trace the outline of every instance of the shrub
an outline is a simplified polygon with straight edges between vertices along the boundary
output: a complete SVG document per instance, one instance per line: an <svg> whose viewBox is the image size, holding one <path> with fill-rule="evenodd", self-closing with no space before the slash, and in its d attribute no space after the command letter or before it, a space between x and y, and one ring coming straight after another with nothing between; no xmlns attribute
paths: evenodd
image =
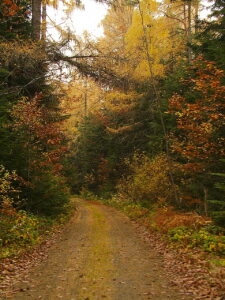
<svg viewBox="0 0 225 300"><path fill-rule="evenodd" d="M29 191L30 195L30 199L27 203L26 209L35 213L41 214L47 216L56 216L64 212L69 202L70 195L69 190L65 183L63 178L49 172L50 173L43 173L33 179L31 190Z"/></svg>
<svg viewBox="0 0 225 300"><path fill-rule="evenodd" d="M14 215L1 215L0 220L0 229L1 227L0 236L0 240L1 246L6 246L9 244L15 244L19 245L28 244L32 244L37 240L38 236L38 218L31 215L28 215L25 211L21 211Z"/></svg>
<svg viewBox="0 0 225 300"><path fill-rule="evenodd" d="M16 212L15 208L14 208L8 203L4 202L1 207L0 212L0 257L6 257L16 253L21 250L38 242L41 231L43 226L46 227L42 218L34 216L23 211Z"/></svg>
<svg viewBox="0 0 225 300"><path fill-rule="evenodd" d="M152 217L153 222L158 229L163 232L168 232L170 229L178 227L188 227L196 229L211 223L211 219L203 216L201 216L196 213L185 213L177 212L172 206L168 206L170 207L157 208L154 213Z"/></svg>
<svg viewBox="0 0 225 300"><path fill-rule="evenodd" d="M136 153L131 161L127 161L127 164L130 171L130 175L122 179L118 185L118 192L121 198L137 203L141 203L147 206L151 206L153 204L157 202L161 199L163 199L167 202L173 202L174 196L173 186L171 185L169 177L169 172L170 168L168 160L164 154L160 154L153 159L152 160L143 154L138 154ZM173 170L175 169L175 165L172 165Z"/></svg>
<svg viewBox="0 0 225 300"><path fill-rule="evenodd" d="M12 203L15 197L19 198L19 196L20 190L16 189L15 190L14 184L18 179L18 178L15 171L11 172L7 171L3 165L0 165L0 204L3 203Z"/></svg>
<svg viewBox="0 0 225 300"><path fill-rule="evenodd" d="M199 247L208 252L211 252L222 255L225 255L225 236L223 235L217 235L210 233L207 229L207 227L204 228L204 227L197 231L191 228L186 227L184 226L180 226L182 227L177 227L169 230L168 233L171 241L182 242L186 244L191 247Z"/></svg>

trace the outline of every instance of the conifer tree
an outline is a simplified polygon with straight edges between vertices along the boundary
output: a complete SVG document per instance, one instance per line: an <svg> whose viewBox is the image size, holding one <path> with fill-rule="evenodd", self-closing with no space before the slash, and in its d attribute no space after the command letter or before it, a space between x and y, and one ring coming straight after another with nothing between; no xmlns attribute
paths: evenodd
<svg viewBox="0 0 225 300"><path fill-rule="evenodd" d="M199 32L196 37L197 43L194 43L193 48L197 53L201 53L208 59L217 62L219 67L225 69L225 0L216 0L212 6L211 21L203 21L200 25ZM198 45L200 41L200 46Z"/></svg>

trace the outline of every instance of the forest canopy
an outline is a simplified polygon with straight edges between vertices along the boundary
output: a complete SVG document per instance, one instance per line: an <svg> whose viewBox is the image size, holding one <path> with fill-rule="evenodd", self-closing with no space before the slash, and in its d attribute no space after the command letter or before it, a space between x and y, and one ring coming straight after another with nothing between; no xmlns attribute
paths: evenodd
<svg viewBox="0 0 225 300"><path fill-rule="evenodd" d="M67 14L82 6L81 1L3 0L0 5L0 194L1 216L21 211L38 216L56 217L68 211L71 193L86 195L90 193L105 198L117 197L118 201L137 204L149 209L168 207L184 212L191 212L214 220L217 224L224 226L225 219L224 180L224 158L225 58L224 1L218 0L211 2L210 15L202 19L201 14L203 3L197 0L185 1L154 0L120 1L108 2L107 14L102 21L104 35L96 39L85 33L82 37L56 24L52 24L60 34L61 41L48 40L48 10L51 5L57 10L58 4L63 3Z"/></svg>

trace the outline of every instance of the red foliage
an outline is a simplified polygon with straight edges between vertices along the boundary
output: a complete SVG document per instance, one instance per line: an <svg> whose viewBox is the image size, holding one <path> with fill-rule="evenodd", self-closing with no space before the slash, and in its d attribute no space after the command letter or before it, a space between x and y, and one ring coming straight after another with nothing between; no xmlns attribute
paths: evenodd
<svg viewBox="0 0 225 300"><path fill-rule="evenodd" d="M7 0L3 0L2 5L3 3L3 7L2 11L3 15L7 17L8 16L13 16L17 14L17 13L20 9L20 7L14 2L16 1Z"/></svg>
<svg viewBox="0 0 225 300"><path fill-rule="evenodd" d="M225 153L225 139L216 133L222 130L222 129L225 124L224 107L225 109L225 87L222 83L222 81L225 77L223 71L217 68L213 62L206 61L199 57L194 63L192 68L195 73L195 78L191 78L186 82L187 88L191 91L196 91L195 99L188 99L183 96L176 94L169 100L169 113L176 115L177 127L181 132L181 136L172 139L172 147L174 151L180 154L189 162L185 167L187 171L200 172L205 168L205 166L216 158L223 157Z"/></svg>
<svg viewBox="0 0 225 300"><path fill-rule="evenodd" d="M62 168L60 161L62 157L68 149L63 143L64 137L61 127L61 122L52 122L52 112L48 110L45 106L41 105L41 94L31 100L23 99L16 104L13 109L12 114L14 121L14 130L22 130L27 137L25 141L24 146L39 152L41 154L40 157L32 158L31 165L35 168L42 167L51 166L54 172L58 173Z"/></svg>
<svg viewBox="0 0 225 300"><path fill-rule="evenodd" d="M4 202L1 204L0 211L0 215L9 216L15 216L17 213L16 209L14 208L13 207L9 202Z"/></svg>
<svg viewBox="0 0 225 300"><path fill-rule="evenodd" d="M153 218L153 220L157 227L163 232L168 232L168 230L179 226L184 226L197 228L202 226L211 222L211 219L206 217L201 216L195 213L181 213L177 212L171 205L171 207L159 208L157 209L155 214Z"/></svg>

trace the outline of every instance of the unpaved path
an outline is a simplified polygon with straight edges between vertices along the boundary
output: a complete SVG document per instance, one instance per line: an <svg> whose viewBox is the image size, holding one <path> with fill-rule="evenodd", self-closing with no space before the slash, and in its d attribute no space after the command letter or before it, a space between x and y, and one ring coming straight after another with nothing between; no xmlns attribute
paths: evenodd
<svg viewBox="0 0 225 300"><path fill-rule="evenodd" d="M188 299L170 286L169 281L165 274L162 259L152 250L150 245L144 243L137 233L135 228L127 217L111 208L105 206L83 201L79 201L78 205L79 209L79 213L71 224L63 234L63 238L58 242L49 250L48 258L39 265L34 268L27 276L22 278L13 288L19 292L12 295L11 299L20 300L36 300L40 299L47 300L55 300L59 299L68 300L95 300L99 299L114 300L139 300L146 299L159 300L170 299L175 300Z"/></svg>

